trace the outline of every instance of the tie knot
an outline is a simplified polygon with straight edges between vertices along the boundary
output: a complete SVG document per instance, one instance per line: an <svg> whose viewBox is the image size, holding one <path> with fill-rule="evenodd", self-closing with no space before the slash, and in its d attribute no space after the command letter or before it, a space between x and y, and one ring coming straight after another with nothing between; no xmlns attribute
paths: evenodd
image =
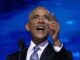
<svg viewBox="0 0 80 60"><path fill-rule="evenodd" d="M37 51L41 49L37 46L35 46L34 49L34 51Z"/></svg>

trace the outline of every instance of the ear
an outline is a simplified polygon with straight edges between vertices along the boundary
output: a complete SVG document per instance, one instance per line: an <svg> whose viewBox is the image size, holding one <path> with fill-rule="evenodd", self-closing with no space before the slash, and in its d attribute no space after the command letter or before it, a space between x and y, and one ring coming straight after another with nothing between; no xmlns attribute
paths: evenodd
<svg viewBox="0 0 80 60"><path fill-rule="evenodd" d="M28 22L25 26L25 28L28 30L26 31L30 31L30 26Z"/></svg>

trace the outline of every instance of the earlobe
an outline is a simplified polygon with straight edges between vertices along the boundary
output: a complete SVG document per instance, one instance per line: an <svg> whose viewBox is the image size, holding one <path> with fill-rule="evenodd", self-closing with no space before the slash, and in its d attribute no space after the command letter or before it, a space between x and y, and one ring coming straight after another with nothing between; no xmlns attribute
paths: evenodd
<svg viewBox="0 0 80 60"><path fill-rule="evenodd" d="M29 23L25 25L25 28L28 30L26 31L30 31L30 28Z"/></svg>

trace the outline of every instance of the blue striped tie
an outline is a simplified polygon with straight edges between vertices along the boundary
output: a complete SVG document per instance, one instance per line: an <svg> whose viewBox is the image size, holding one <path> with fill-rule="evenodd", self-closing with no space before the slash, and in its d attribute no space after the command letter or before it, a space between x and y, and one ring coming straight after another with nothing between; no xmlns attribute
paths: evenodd
<svg viewBox="0 0 80 60"><path fill-rule="evenodd" d="M37 52L38 52L40 48L36 46L34 48L34 52L32 54L30 58L30 60L39 60L39 58Z"/></svg>

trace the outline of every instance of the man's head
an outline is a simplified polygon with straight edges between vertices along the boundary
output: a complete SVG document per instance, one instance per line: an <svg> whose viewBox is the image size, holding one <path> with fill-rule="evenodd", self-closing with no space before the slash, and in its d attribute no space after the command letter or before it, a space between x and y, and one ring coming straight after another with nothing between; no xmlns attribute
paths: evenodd
<svg viewBox="0 0 80 60"><path fill-rule="evenodd" d="M36 38L41 39L47 38L48 34L48 28L47 24L49 20L51 20L52 17L48 10L43 7L38 7L32 11L29 16L29 21L26 25L26 29L32 33L32 37Z"/></svg>

